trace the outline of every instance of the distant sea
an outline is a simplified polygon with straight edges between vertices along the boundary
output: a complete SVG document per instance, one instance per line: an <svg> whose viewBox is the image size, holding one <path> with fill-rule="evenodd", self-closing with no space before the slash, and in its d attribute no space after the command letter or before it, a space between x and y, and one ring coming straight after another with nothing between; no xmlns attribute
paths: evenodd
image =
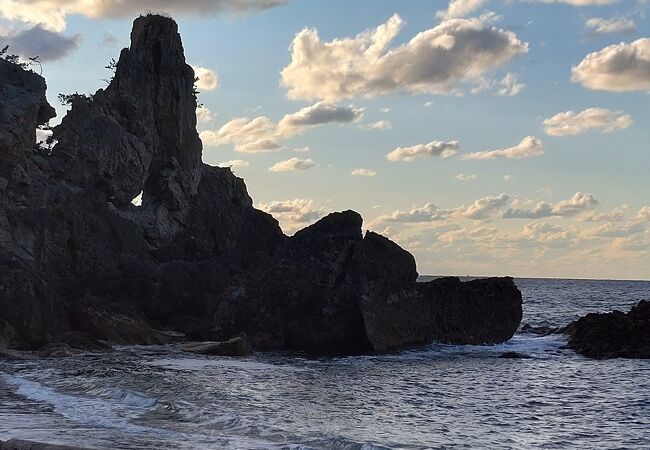
<svg viewBox="0 0 650 450"><path fill-rule="evenodd" d="M604 448L650 449L650 361L634 360L592 361L561 348L566 343L561 336L540 337L518 333L509 343L486 347L438 345L386 355L316 359L279 353L259 354L246 358L215 358L185 355L167 347L120 347L114 353L69 358L0 362L0 439L16 438L105 449L252 449L417 449L444 448L525 449ZM627 310L641 299L650 299L650 282L541 279L516 279L524 297L524 324L562 326L589 312ZM498 359L505 350L526 353L531 359Z"/></svg>

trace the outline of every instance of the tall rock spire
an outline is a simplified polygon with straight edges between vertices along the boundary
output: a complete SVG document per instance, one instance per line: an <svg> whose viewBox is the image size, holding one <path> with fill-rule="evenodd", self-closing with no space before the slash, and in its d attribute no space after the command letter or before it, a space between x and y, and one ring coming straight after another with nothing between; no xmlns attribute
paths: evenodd
<svg viewBox="0 0 650 450"><path fill-rule="evenodd" d="M77 97L72 100L72 110L55 131L55 138L59 141L55 153L60 157L84 163L85 167L77 172L75 181L85 183L105 192L113 202L126 204L144 189L144 204L164 207L171 211L179 210L187 199L195 195L200 179L202 145L196 130L196 100L194 90L194 72L186 62L177 24L172 19L149 14L135 20L131 37L131 47L122 50L114 77L106 89L97 91L91 98Z"/></svg>

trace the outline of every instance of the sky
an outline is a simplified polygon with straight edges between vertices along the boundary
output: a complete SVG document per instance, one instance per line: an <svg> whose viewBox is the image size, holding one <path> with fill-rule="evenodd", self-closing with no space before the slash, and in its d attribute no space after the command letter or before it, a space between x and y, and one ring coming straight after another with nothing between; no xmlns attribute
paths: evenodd
<svg viewBox="0 0 650 450"><path fill-rule="evenodd" d="M333 211L352 209L364 215L364 228L390 237L415 255L420 274L626 279L650 279L650 40L649 1L638 0L299 0L149 0L134 2L111 0L0 0L0 42L24 56L40 55L50 102L62 117L66 111L56 98L58 93L91 93L103 87L110 73L105 67L128 44L132 20L145 11L170 13L178 22L188 60L199 77L199 126L206 164L228 166L245 181L257 207L274 215L288 235Z"/></svg>

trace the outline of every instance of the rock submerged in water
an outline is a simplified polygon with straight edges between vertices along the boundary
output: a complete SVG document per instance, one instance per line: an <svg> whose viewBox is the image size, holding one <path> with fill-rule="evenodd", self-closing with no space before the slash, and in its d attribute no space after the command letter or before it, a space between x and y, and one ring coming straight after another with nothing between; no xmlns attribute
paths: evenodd
<svg viewBox="0 0 650 450"><path fill-rule="evenodd" d="M507 341L515 332L521 319L521 295L511 278L477 280L464 283L453 277L418 284L414 257L389 239L372 232L362 233L362 217L352 211L334 213L290 237L284 236L275 218L254 208L243 181L228 170L201 163L202 146L196 130L196 99L193 92L194 73L186 62L177 26L172 19L151 15L135 20L129 48L122 50L113 82L90 97L72 96L70 112L53 131L54 148L34 151L34 130L54 115L45 97L45 82L40 76L0 59L0 253L0 347L35 351L53 342L61 345L44 349L45 354L105 349L108 344L159 344L179 341L172 329L195 341L222 341L245 332L256 350L278 349L340 354L385 351L437 341L459 344L489 344ZM130 201L141 192L142 206L134 206Z"/></svg>
<svg viewBox="0 0 650 450"><path fill-rule="evenodd" d="M185 343L180 346L181 350L191 353L214 356L246 356L251 355L253 351L248 339L245 335L242 335L225 341L217 342L201 342Z"/></svg>
<svg viewBox="0 0 650 450"><path fill-rule="evenodd" d="M599 359L618 358L633 358L646 359L650 358L650 301L642 301L627 313L617 311L601 314L589 314L570 324L562 331L570 336L567 347L587 357Z"/></svg>

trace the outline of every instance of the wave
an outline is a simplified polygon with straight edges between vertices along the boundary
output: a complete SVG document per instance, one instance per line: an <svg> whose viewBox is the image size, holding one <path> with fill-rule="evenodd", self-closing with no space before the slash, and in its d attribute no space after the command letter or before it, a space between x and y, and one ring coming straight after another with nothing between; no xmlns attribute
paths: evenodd
<svg viewBox="0 0 650 450"><path fill-rule="evenodd" d="M15 375L3 374L2 376L6 384L15 388L16 393L30 400L47 404L51 406L55 412L68 419L77 423L105 428L117 428L127 432L135 433L148 432L160 432L160 430L133 424L131 421L149 410L157 403L157 399L148 397L142 394L118 388L106 388L97 396L74 395L60 392L55 389L40 383Z"/></svg>

